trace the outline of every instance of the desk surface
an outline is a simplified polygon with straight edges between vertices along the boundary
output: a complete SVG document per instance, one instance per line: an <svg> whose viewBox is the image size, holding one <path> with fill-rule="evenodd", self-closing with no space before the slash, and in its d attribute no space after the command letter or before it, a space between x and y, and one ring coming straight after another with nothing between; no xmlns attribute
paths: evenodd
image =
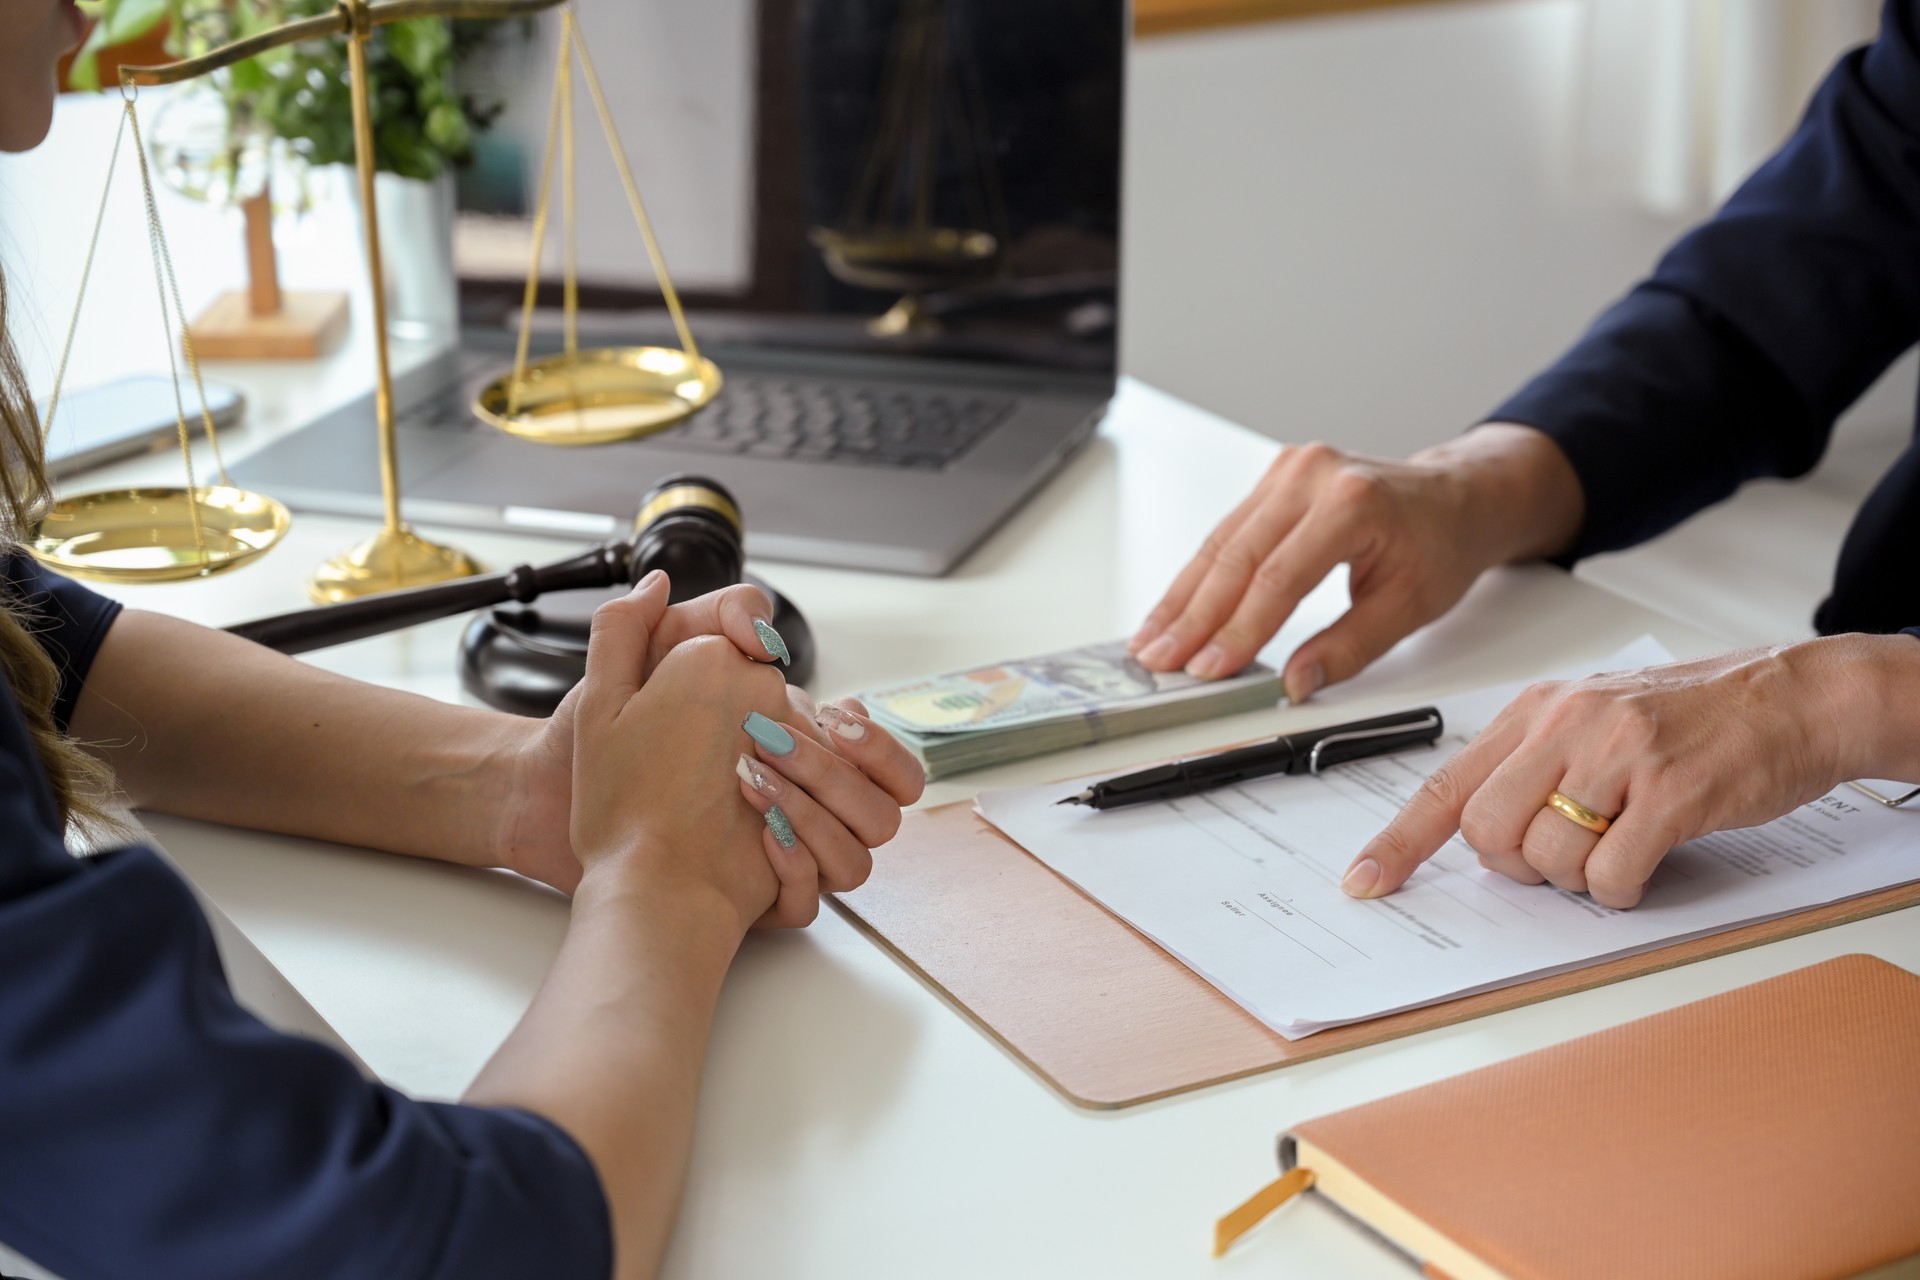
<svg viewBox="0 0 1920 1280"><path fill-rule="evenodd" d="M807 932L749 938L725 988L716 1024L686 1197L666 1276L1311 1276L1404 1277L1404 1263L1316 1203L1297 1205L1222 1263L1207 1257L1211 1221L1274 1173L1273 1137L1289 1124L1848 951L1870 951L1920 971L1920 918L1911 910L1115 1114L1075 1110L830 910ZM822 652L814 692L831 696L895 678L1125 634L1220 513L1239 497L1273 452L1273 444L1145 386L1126 382L1095 443L948 580L930 581L776 564L757 566L808 611ZM203 893L373 1071L418 1094L456 1097L528 1004L565 928L560 897L514 877L155 817L155 836ZM1257 713L980 773L930 788L927 803L1330 719L1341 719L1600 658L1647 631L1684 656L1718 648L1712 639L1551 569L1531 567L1492 574L1454 614L1399 647L1365 676L1304 709ZM359 522L300 515L286 544L261 565L207 583L115 591L131 603L218 625L297 606L306 569L366 530ZM313 656L329 668L436 697L455 699L456 619ZM249 385L259 412L235 447L256 446L291 423L307 374L227 366L220 376ZM496 566L563 553L552 540L448 534ZM1313 595L1274 646L1279 654L1336 614L1345 592L1337 581ZM118 478L150 478L151 458L117 470Z"/></svg>

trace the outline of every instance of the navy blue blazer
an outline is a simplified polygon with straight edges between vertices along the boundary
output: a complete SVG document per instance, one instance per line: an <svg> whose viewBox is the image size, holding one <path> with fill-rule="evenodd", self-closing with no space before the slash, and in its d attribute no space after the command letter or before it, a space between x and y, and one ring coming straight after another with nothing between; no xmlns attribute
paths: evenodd
<svg viewBox="0 0 1920 1280"><path fill-rule="evenodd" d="M1586 523L1568 560L1641 542L1729 495L1751 477L1804 475L1823 455L1834 421L1920 334L1920 0L1888 0L1876 42L1845 57L1820 86L1794 136L1731 197L1718 215L1677 242L1649 278L1604 314L1567 354L1489 416L1540 428L1559 443L1580 477L1587 500ZM1865 502L1841 548L1830 595L1814 616L1819 632L1891 632L1920 625L1920 440L1918 436Z"/></svg>
<svg viewBox="0 0 1920 1280"><path fill-rule="evenodd" d="M71 1280L122 1277L438 1277L607 1277L612 1245L604 1197L590 1161L565 1132L533 1113L417 1101L362 1076L331 1047L271 1030L239 1006L228 988L208 925L186 884L150 849L136 847L78 860L66 851L48 787L8 681L0 677L0 1242ZM64 673L56 717L64 728L92 659L119 607L18 557L0 556L0 592L35 609L37 635Z"/></svg>

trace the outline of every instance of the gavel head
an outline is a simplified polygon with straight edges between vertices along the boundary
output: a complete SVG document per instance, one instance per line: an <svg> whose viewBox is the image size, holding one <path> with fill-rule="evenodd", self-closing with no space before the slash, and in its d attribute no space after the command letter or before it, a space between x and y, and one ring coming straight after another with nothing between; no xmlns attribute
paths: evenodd
<svg viewBox="0 0 1920 1280"><path fill-rule="evenodd" d="M688 474L675 474L659 480L642 497L634 528L631 576L635 582L657 568L670 575L670 599L677 603L741 582L744 574L743 522L736 502L726 488L710 478Z"/></svg>

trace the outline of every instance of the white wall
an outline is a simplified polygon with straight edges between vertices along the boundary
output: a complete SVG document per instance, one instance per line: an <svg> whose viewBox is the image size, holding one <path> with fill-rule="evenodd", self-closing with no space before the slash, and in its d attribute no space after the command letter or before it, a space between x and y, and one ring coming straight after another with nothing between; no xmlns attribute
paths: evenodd
<svg viewBox="0 0 1920 1280"><path fill-rule="evenodd" d="M1286 21L1138 41L1131 64L1122 363L1132 373L1253 427L1285 439L1320 438L1361 450L1401 455L1470 424L1575 338L1596 311L1631 285L1690 220L1656 215L1589 189L1572 170L1586 0L1466 0L1340 17ZM1913 406L1910 368L1849 422L1848 431L1903 432Z"/></svg>

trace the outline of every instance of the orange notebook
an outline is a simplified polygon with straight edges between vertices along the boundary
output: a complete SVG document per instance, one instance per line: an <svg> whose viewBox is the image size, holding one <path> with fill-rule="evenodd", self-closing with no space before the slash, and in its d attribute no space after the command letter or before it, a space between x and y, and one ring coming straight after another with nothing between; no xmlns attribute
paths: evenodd
<svg viewBox="0 0 1920 1280"><path fill-rule="evenodd" d="M1220 1223L1216 1246L1221 1252L1277 1204L1307 1186L1444 1280L1812 1280L1857 1276L1920 1276L1920 977L1872 956L1849 955L1297 1126L1280 1140L1280 1163L1289 1173Z"/></svg>

